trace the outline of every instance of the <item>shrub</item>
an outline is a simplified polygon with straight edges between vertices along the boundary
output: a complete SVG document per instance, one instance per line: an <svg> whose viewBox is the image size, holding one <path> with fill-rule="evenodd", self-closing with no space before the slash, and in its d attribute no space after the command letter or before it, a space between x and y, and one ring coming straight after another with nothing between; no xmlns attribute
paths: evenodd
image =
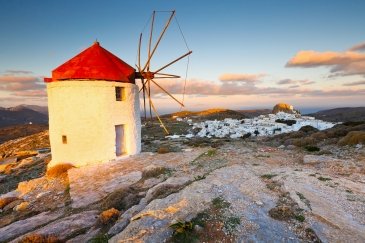
<svg viewBox="0 0 365 243"><path fill-rule="evenodd" d="M59 177L67 173L68 170L75 167L71 164L65 163L63 164L59 164L52 167L48 169L46 173L46 177L50 178L54 178Z"/></svg>
<svg viewBox="0 0 365 243"><path fill-rule="evenodd" d="M265 174L261 176L261 178L266 179L271 179L276 176L278 175L275 174Z"/></svg>
<svg viewBox="0 0 365 243"><path fill-rule="evenodd" d="M323 140L328 138L326 134L323 132L317 132L315 133L314 133L311 135L311 139L312 138L317 141Z"/></svg>
<svg viewBox="0 0 365 243"><path fill-rule="evenodd" d="M44 235L33 233L34 234L30 234L22 238L19 242L20 243L60 243L63 242L56 237L57 236L49 235Z"/></svg>
<svg viewBox="0 0 365 243"><path fill-rule="evenodd" d="M320 148L316 146L307 145L309 146L305 146L305 149L309 152L315 152L320 151Z"/></svg>
<svg viewBox="0 0 365 243"><path fill-rule="evenodd" d="M352 131L348 133L347 134L346 136L339 140L338 144L341 145L350 145L361 144L359 143L365 144L365 131Z"/></svg>
<svg viewBox="0 0 365 243"><path fill-rule="evenodd" d="M302 215L295 215L295 219L301 222L304 222L305 221L305 217Z"/></svg>
<svg viewBox="0 0 365 243"><path fill-rule="evenodd" d="M306 133L315 132L319 130L309 125L307 125L302 127L298 130L303 132Z"/></svg>
<svg viewBox="0 0 365 243"><path fill-rule="evenodd" d="M0 201L0 209L2 209L7 205L16 200L18 200L18 198L16 197L8 197L4 198L1 198Z"/></svg>
<svg viewBox="0 0 365 243"><path fill-rule="evenodd" d="M120 211L114 208L110 208L110 209L104 211L100 214L99 219L102 224L106 225L116 221L118 219L120 212Z"/></svg>
<svg viewBox="0 0 365 243"><path fill-rule="evenodd" d="M294 124L296 124L296 120L290 120L278 119L276 120L275 121L275 122L280 123L287 124L285 125L292 126Z"/></svg>
<svg viewBox="0 0 365 243"><path fill-rule="evenodd" d="M158 154L163 154L171 152L169 151L171 150L167 147L159 147L157 151Z"/></svg>

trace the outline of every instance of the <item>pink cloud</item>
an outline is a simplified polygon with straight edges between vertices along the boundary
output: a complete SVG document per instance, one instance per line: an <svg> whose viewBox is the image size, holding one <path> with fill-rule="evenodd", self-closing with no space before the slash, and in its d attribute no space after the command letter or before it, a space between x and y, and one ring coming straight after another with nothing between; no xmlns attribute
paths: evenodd
<svg viewBox="0 0 365 243"><path fill-rule="evenodd" d="M365 80L361 81L359 81L347 83L343 84L343 86L354 86L365 85Z"/></svg>
<svg viewBox="0 0 365 243"><path fill-rule="evenodd" d="M269 96L300 96L304 97L310 96L314 97L321 96L365 96L365 89L341 89L325 90L305 89L301 89L299 85L293 85L288 88L266 87L260 87L252 83L226 82L216 82L196 79L192 79L187 81L185 92L187 95L210 96L220 96L235 95L250 96L254 95ZM161 85L168 91L173 94L182 94L184 89L183 90L184 83L180 80L165 80L163 84L159 83ZM151 88L153 97L166 97L163 91L153 84L152 84Z"/></svg>
<svg viewBox="0 0 365 243"><path fill-rule="evenodd" d="M299 88L299 84L304 85L308 85L316 83L314 81L306 80L298 80L286 79L282 79L284 80L280 80L276 82L277 84L282 85L287 85L291 84L294 85L296 84Z"/></svg>
<svg viewBox="0 0 365 243"><path fill-rule="evenodd" d="M45 88L45 86L42 82L40 78L41 77L29 76L21 76L7 75L3 75L1 76L0 77L0 89L3 91L14 91L35 90L40 90Z"/></svg>
<svg viewBox="0 0 365 243"><path fill-rule="evenodd" d="M286 65L288 67L311 67L322 66L341 65L348 64L354 62L365 61L365 54L350 51L346 52L327 52L305 51L299 51L294 57L290 59Z"/></svg>
<svg viewBox="0 0 365 243"><path fill-rule="evenodd" d="M300 67L305 68L325 66L331 68L329 77L339 76L358 75L365 75L365 53L355 52L358 51L365 50L365 43L363 43L352 47L349 51L339 52L319 52L311 50L300 51L293 57L287 62L286 67Z"/></svg>
<svg viewBox="0 0 365 243"><path fill-rule="evenodd" d="M254 74L236 73L226 73L219 76L219 80L223 82L230 82L234 81L247 82L253 82L258 81L263 77L267 75L263 74Z"/></svg>
<svg viewBox="0 0 365 243"><path fill-rule="evenodd" d="M18 91L13 93L14 96L31 97L46 97L47 95L45 90L27 90L23 91Z"/></svg>
<svg viewBox="0 0 365 243"><path fill-rule="evenodd" d="M355 45L348 50L350 51L365 51L365 42Z"/></svg>

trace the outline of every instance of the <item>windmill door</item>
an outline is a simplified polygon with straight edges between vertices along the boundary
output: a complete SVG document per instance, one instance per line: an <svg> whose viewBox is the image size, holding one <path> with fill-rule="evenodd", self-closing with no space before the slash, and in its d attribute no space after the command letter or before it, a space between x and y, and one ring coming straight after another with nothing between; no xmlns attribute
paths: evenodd
<svg viewBox="0 0 365 243"><path fill-rule="evenodd" d="M124 130L124 125L117 125L115 126L116 140L116 156L119 156L125 153L125 147Z"/></svg>

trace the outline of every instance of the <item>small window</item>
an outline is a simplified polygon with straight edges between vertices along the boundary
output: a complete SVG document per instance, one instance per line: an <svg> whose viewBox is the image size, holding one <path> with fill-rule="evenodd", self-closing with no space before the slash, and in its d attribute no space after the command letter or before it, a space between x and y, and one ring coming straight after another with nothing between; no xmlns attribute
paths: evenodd
<svg viewBox="0 0 365 243"><path fill-rule="evenodd" d="M124 87L115 87L116 101L123 101L125 98L125 91Z"/></svg>
<svg viewBox="0 0 365 243"><path fill-rule="evenodd" d="M62 142L63 144L67 144L67 137L68 136L64 135L62 137Z"/></svg>

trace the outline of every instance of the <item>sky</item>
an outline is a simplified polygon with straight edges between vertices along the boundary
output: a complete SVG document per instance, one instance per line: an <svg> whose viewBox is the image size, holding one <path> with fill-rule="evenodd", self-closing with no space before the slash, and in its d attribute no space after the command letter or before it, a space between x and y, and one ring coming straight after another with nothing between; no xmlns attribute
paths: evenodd
<svg viewBox="0 0 365 243"><path fill-rule="evenodd" d="M311 111L334 107L365 106L365 1L360 0L342 1L307 0L253 1L154 0L136 1L102 0L57 1L35 0L0 0L0 106L7 107L23 104L47 105L46 87L43 82L43 77L50 77L52 70L93 44L97 39L103 47L134 67L137 62L137 54L139 34L143 32L141 61L145 63L152 11L157 10L155 25L152 44L155 44L169 13L163 11L176 10L176 16L163 37L151 62L151 68L155 70L191 49L193 54L163 71L179 75L183 78L172 80L166 79L158 80L159 84L172 93L180 100L184 99L185 110L200 110L210 108L245 109L270 108L280 102L289 103L301 111ZM153 99L160 113L177 111L182 108L153 85Z"/></svg>

